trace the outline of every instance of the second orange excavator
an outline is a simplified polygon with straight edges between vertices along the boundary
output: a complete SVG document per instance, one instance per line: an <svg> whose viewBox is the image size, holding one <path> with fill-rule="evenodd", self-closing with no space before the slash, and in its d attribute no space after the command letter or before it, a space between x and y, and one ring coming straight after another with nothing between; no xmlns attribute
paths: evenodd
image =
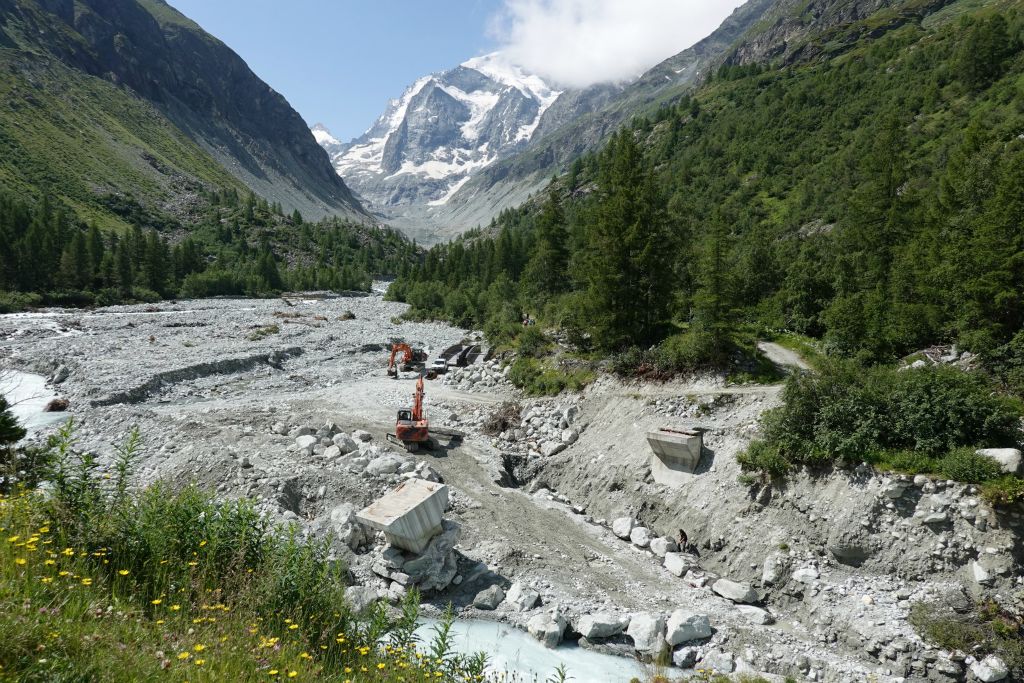
<svg viewBox="0 0 1024 683"><path fill-rule="evenodd" d="M394 434L387 434L387 439L411 452L423 448L430 449L437 445L432 436L428 421L424 412L424 380L422 374L417 381L412 408L398 410ZM434 429L434 434L451 437L453 443L458 441L465 435L461 432L454 429Z"/></svg>
<svg viewBox="0 0 1024 683"><path fill-rule="evenodd" d="M409 345L405 343L396 343L392 345L390 354L387 373L389 377L397 378L399 367L406 372L412 371L416 368L416 364L421 363L426 360L426 353L421 350L414 349ZM401 366L395 361L400 353L401 355Z"/></svg>

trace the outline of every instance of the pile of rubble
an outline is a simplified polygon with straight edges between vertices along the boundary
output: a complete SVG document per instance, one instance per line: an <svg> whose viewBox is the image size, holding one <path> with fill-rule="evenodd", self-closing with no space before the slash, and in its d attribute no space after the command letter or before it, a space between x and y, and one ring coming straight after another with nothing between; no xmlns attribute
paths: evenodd
<svg viewBox="0 0 1024 683"><path fill-rule="evenodd" d="M481 364L477 364L466 367L458 367L449 369L443 379L443 383L458 389L466 391L471 391L475 389L492 388L511 385L508 376L511 366L502 367L500 362L496 360L491 360Z"/></svg>
<svg viewBox="0 0 1024 683"><path fill-rule="evenodd" d="M496 446L506 452L524 455L531 457L549 457L559 453L577 441L586 425L576 425L579 408L575 403L565 404L550 402L537 402L524 408L521 415L521 421L517 427L508 429L498 434Z"/></svg>

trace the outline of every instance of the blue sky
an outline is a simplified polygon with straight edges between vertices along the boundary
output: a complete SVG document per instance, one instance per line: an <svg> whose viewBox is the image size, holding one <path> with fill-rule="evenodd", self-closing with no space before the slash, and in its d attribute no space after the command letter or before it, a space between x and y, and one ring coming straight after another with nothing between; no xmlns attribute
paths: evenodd
<svg viewBox="0 0 1024 683"><path fill-rule="evenodd" d="M310 125L322 122L343 142L364 132L383 111L388 99L400 96L406 87L425 75L453 67L470 58L499 48L524 69L545 77L555 86L582 87L598 82L628 80L709 35L742 0L168 0L171 4L235 50L263 80L285 96Z"/></svg>
<svg viewBox="0 0 1024 683"><path fill-rule="evenodd" d="M406 87L424 75L449 68L495 47L486 30L489 22L502 5L499 0L167 0L172 5L235 50L261 78L286 97L310 125L322 121L339 139L346 140L361 134L382 113L388 99L399 96Z"/></svg>

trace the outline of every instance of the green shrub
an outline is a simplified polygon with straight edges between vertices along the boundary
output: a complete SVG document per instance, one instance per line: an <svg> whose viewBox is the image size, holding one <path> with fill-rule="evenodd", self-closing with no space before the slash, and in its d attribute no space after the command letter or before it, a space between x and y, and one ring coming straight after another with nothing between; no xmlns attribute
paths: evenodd
<svg viewBox="0 0 1024 683"><path fill-rule="evenodd" d="M276 323L268 326L260 327L253 331L248 338L251 341L258 341L270 336L280 333L280 328Z"/></svg>
<svg viewBox="0 0 1024 683"><path fill-rule="evenodd" d="M950 452L938 461L938 472L946 478L965 483L980 483L1001 477L1002 469L999 463L989 457L976 454L974 448L960 448Z"/></svg>
<svg viewBox="0 0 1024 683"><path fill-rule="evenodd" d="M971 610L961 614L942 602L929 603L918 603L912 606L909 621L922 638L941 648L952 651L969 652L980 658L988 654L998 654L1010 667L1014 674L1019 674L1024 664L1024 634L1019 620L1003 612L995 602L976 603Z"/></svg>
<svg viewBox="0 0 1024 683"><path fill-rule="evenodd" d="M539 358L545 355L550 347L550 343L546 337L537 326L529 326L523 328L516 341L516 347L520 357Z"/></svg>
<svg viewBox="0 0 1024 683"><path fill-rule="evenodd" d="M791 376L782 394L783 404L763 417L763 443L755 442L739 460L744 467L778 473L784 470L780 460L790 465L822 465L833 461L850 464L867 461L910 472L937 471L948 477L976 483L998 476L998 467L990 460L977 457L969 447L1013 445L1018 441L1017 425L1021 414L1020 404L995 394L986 377L952 368L927 368L902 371L884 367L864 369L849 361L823 362L819 373Z"/></svg>
<svg viewBox="0 0 1024 683"><path fill-rule="evenodd" d="M718 346L713 336L701 331L691 331L672 336L655 346L645 350L634 347L612 357L612 370L617 374L628 377L643 377L654 379L666 380L677 375L704 369L721 368L727 364L729 353Z"/></svg>
<svg viewBox="0 0 1024 683"><path fill-rule="evenodd" d="M577 369L568 371L553 367L548 362L526 357L519 357L513 363L509 372L509 380L517 387L521 389L529 395L538 396L554 396L566 390L573 391L578 391L594 380L594 372L584 369Z"/></svg>
<svg viewBox="0 0 1024 683"><path fill-rule="evenodd" d="M982 486L982 497L990 504L994 506L1010 506L1024 501L1024 479L1009 474L990 481L985 482Z"/></svg>
<svg viewBox="0 0 1024 683"><path fill-rule="evenodd" d="M0 314L5 314L19 312L42 305L44 299L40 294L3 291L0 291Z"/></svg>

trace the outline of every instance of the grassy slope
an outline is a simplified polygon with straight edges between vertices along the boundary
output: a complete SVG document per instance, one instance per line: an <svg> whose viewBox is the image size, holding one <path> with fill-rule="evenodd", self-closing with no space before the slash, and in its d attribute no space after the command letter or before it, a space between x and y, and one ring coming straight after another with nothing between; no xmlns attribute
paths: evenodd
<svg viewBox="0 0 1024 683"><path fill-rule="evenodd" d="M171 187L179 191L198 182L221 187L242 187L224 169L148 104L116 86L74 70L58 62L12 50L0 50L0 184L20 193L35 196L48 190L77 209L81 217L94 220L107 227L124 226L120 219L97 200L107 193L130 193L144 204L159 205L172 199Z"/></svg>

